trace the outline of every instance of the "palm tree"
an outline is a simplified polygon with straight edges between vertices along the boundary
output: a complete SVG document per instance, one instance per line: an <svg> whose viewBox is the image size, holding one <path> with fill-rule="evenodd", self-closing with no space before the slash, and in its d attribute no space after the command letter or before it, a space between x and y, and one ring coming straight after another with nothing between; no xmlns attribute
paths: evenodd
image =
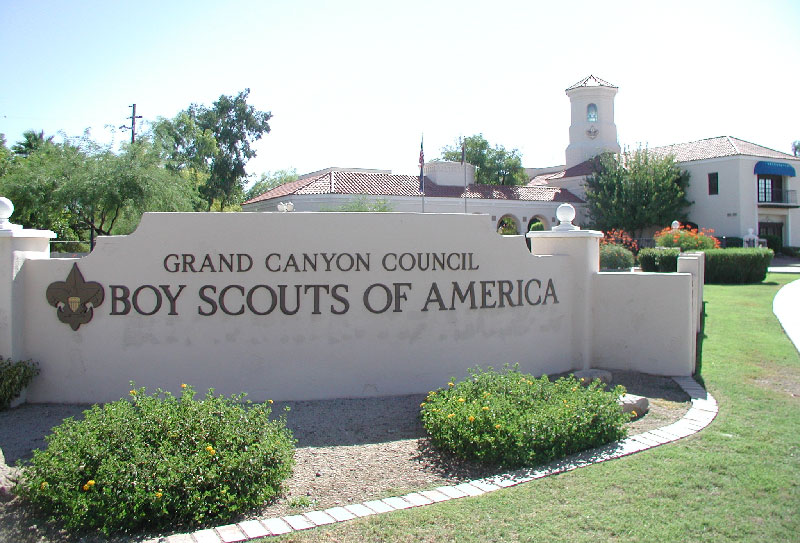
<svg viewBox="0 0 800 543"><path fill-rule="evenodd" d="M792 149L794 156L800 156L800 140L795 140L792 145Z"/></svg>
<svg viewBox="0 0 800 543"><path fill-rule="evenodd" d="M16 155L23 157L27 157L32 153L44 145L53 141L53 135L45 138L43 129L37 133L33 130L28 130L23 133L23 140L16 143L11 149Z"/></svg>

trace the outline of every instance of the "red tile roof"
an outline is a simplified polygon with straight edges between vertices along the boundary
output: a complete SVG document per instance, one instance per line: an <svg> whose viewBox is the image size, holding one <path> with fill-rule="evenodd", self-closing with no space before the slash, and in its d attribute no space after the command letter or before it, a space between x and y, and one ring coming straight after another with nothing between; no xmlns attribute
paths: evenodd
<svg viewBox="0 0 800 543"><path fill-rule="evenodd" d="M747 155L759 157L782 159L794 159L798 157L729 136L722 136L684 143L651 148L650 152L662 156L672 154L677 162L685 162L739 155Z"/></svg>
<svg viewBox="0 0 800 543"><path fill-rule="evenodd" d="M411 175L399 175L383 172L365 172L341 170L330 170L281 185L244 203L252 203L295 195L320 194L341 194L387 196L421 196L419 189L419 177ZM466 191L466 197L472 199L491 199L554 202L584 203L582 200L567 190L546 186L508 186L471 184ZM464 187L439 185L425 177L425 196L432 197L461 198L465 197Z"/></svg>

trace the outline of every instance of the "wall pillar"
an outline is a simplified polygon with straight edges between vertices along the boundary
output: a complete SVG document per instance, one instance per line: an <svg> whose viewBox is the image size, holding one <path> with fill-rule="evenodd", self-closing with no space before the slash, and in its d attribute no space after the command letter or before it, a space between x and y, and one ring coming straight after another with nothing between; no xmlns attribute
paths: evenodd
<svg viewBox="0 0 800 543"><path fill-rule="evenodd" d="M6 197L0 197L0 357L16 359L24 358L22 337L21 333L24 314L24 305L22 299L22 290L21 277L18 277L25 260L49 258L49 241L57 236L53 231L24 229L19 225L11 224L8 219L13 212L13 204Z"/></svg>
<svg viewBox="0 0 800 543"><path fill-rule="evenodd" d="M569 257L569 267L573 275L575 290L574 304L571 311L575 333L576 351L574 355L576 369L586 370L591 368L593 358L592 345L592 317L592 292L593 276L599 272L599 240L604 236L600 231L584 230L572 225L575 215L575 209L570 204L562 204L556 212L560 223L550 231L530 232L526 235L531 241L531 253L537 255L563 255Z"/></svg>

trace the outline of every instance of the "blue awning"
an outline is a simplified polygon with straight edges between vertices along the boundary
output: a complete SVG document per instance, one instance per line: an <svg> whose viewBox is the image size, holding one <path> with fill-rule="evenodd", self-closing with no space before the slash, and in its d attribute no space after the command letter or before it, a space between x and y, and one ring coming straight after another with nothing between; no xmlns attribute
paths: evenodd
<svg viewBox="0 0 800 543"><path fill-rule="evenodd" d="M770 174L795 177L796 175L795 168L788 164L769 161L758 161L754 168L754 174Z"/></svg>

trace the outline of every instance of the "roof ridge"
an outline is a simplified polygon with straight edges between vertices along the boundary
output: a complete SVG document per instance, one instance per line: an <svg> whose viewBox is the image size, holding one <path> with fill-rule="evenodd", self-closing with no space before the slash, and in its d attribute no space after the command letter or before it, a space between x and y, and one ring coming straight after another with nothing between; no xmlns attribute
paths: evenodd
<svg viewBox="0 0 800 543"><path fill-rule="evenodd" d="M741 150L734 140L736 138L726 135L725 137L726 139L733 148L736 154L743 154Z"/></svg>
<svg viewBox="0 0 800 543"><path fill-rule="evenodd" d="M578 82L572 85L566 89L567 91L582 87L595 86L601 86L613 88L618 88L618 87L594 75L590 74L590 75ZM597 85L589 85L589 81L594 81Z"/></svg>
<svg viewBox="0 0 800 543"><path fill-rule="evenodd" d="M286 187L290 185L296 185L292 187L293 191L300 190L323 175L322 173L320 176L298 179L284 183L272 188L257 196L243 203L255 203L264 200L269 199L268 195L279 189Z"/></svg>

